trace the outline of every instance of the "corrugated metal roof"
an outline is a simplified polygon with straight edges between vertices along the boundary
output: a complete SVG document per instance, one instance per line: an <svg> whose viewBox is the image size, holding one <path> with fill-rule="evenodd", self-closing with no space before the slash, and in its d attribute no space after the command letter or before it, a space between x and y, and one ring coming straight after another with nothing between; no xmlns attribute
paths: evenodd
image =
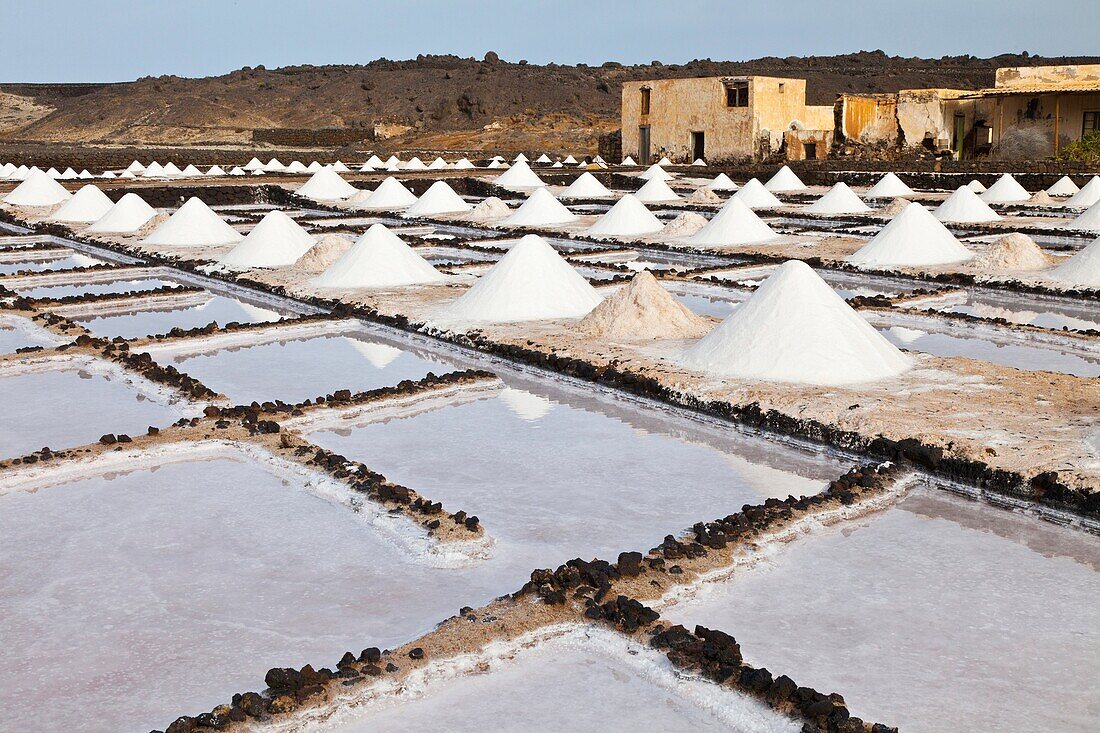
<svg viewBox="0 0 1100 733"><path fill-rule="evenodd" d="M1085 84L1043 84L997 87L973 91L960 97L962 99L973 99L987 97L1050 94L1067 94L1100 93L1100 82L1092 82Z"/></svg>

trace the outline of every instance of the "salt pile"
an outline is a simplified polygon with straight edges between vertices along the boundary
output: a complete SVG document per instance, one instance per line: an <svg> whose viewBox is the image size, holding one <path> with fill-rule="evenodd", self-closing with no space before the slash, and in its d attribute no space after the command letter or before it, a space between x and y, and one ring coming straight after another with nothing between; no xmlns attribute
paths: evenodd
<svg viewBox="0 0 1100 733"><path fill-rule="evenodd" d="M623 158L620 164L622 166L635 166L637 165L633 158L629 156Z"/></svg>
<svg viewBox="0 0 1100 733"><path fill-rule="evenodd" d="M68 167L61 175L60 178L63 180L70 180L77 179L79 175L72 167Z"/></svg>
<svg viewBox="0 0 1100 733"><path fill-rule="evenodd" d="M566 165L574 165L578 162L571 153L561 162Z"/></svg>
<svg viewBox="0 0 1100 733"><path fill-rule="evenodd" d="M263 170L264 165L258 158L254 157L243 167L244 170L248 171Z"/></svg>
<svg viewBox="0 0 1100 733"><path fill-rule="evenodd" d="M590 338L625 340L683 339L700 338L710 330L710 324L692 312L667 291L649 271L642 271L635 275L628 284L599 304L577 324L577 331Z"/></svg>
<svg viewBox="0 0 1100 733"><path fill-rule="evenodd" d="M22 182L3 199L5 203L16 206L41 207L53 206L69 199L71 195L62 185L41 170L33 169Z"/></svg>
<svg viewBox="0 0 1100 733"><path fill-rule="evenodd" d="M694 234L704 227L709 222L706 218L700 214L693 212L684 212L668 223L661 232L662 236L667 239L674 239L688 237Z"/></svg>
<svg viewBox="0 0 1100 733"><path fill-rule="evenodd" d="M505 172L495 179L495 183L502 187L514 189L533 188L539 187L545 185L541 179L534 173L527 163L523 161L519 161Z"/></svg>
<svg viewBox="0 0 1100 733"><path fill-rule="evenodd" d="M535 161L535 163L542 164L550 164L554 161L545 153L542 153Z"/></svg>
<svg viewBox="0 0 1100 733"><path fill-rule="evenodd" d="M1100 237L1092 242L1075 255L1051 271L1049 277L1054 280L1077 287L1100 288Z"/></svg>
<svg viewBox="0 0 1100 733"><path fill-rule="evenodd" d="M242 167L236 166L229 171L229 176L237 176L246 175L246 171Z"/></svg>
<svg viewBox="0 0 1100 733"><path fill-rule="evenodd" d="M427 165L422 162L418 157L414 156L411 159L400 166L403 170L427 170Z"/></svg>
<svg viewBox="0 0 1100 733"><path fill-rule="evenodd" d="M47 169L46 174L48 177L54 180L61 180L62 175L55 167L51 167Z"/></svg>
<svg viewBox="0 0 1100 733"><path fill-rule="evenodd" d="M911 360L876 331L808 266L800 261L789 261L779 266L755 292L710 333L683 353L683 364L705 373L731 377L822 385L841 385L871 381L899 375L912 366Z"/></svg>
<svg viewBox="0 0 1100 733"><path fill-rule="evenodd" d="M659 163L655 163L638 176L645 180L658 179L667 181L672 179L673 175L664 170Z"/></svg>
<svg viewBox="0 0 1100 733"><path fill-rule="evenodd" d="M222 167L218 165L214 165L207 170L205 174L207 176L224 176L227 174Z"/></svg>
<svg viewBox="0 0 1100 733"><path fill-rule="evenodd" d="M1010 174L1006 173L1001 175L994 184L981 194L982 200L988 203L1002 203L1027 201L1030 195Z"/></svg>
<svg viewBox="0 0 1100 733"><path fill-rule="evenodd" d="M294 160L285 167L285 172L290 173L303 173L307 171L305 164L298 160Z"/></svg>
<svg viewBox="0 0 1100 733"><path fill-rule="evenodd" d="M163 175L168 176L177 177L182 175L182 172L174 162L169 161L163 168Z"/></svg>
<svg viewBox="0 0 1100 733"><path fill-rule="evenodd" d="M266 175L266 172L263 170L255 170L257 171L252 171L250 175L257 176Z"/></svg>
<svg viewBox="0 0 1100 733"><path fill-rule="evenodd" d="M866 213L872 209L864 203L844 182L838 182L825 194L817 200L802 210L808 213L827 215Z"/></svg>
<svg viewBox="0 0 1100 733"><path fill-rule="evenodd" d="M472 208L470 204L465 201L444 181L435 181L418 200L402 214L407 217L434 216L432 215L469 212Z"/></svg>
<svg viewBox="0 0 1100 733"><path fill-rule="evenodd" d="M1100 176L1093 176L1079 191L1062 204L1069 208L1076 208L1087 209L1098 201L1100 201Z"/></svg>
<svg viewBox="0 0 1100 733"><path fill-rule="evenodd" d="M972 179L966 186L976 193L982 193L987 189L981 182L976 179Z"/></svg>
<svg viewBox="0 0 1100 733"><path fill-rule="evenodd" d="M321 272L327 269L348 251L352 245L351 240L338 234L330 233L323 236L304 254L294 263L294 270L305 272Z"/></svg>
<svg viewBox="0 0 1100 733"><path fill-rule="evenodd" d="M320 288L362 288L399 287L445 281L447 278L391 231L381 224L374 224L352 245L350 249L318 277L309 282L313 285Z"/></svg>
<svg viewBox="0 0 1100 733"><path fill-rule="evenodd" d="M526 235L518 242L464 294L440 313L444 319L467 323L487 322L495 323L583 317L601 302L602 298L592 286L542 238L534 235Z"/></svg>
<svg viewBox="0 0 1100 733"><path fill-rule="evenodd" d="M640 201L648 203L658 202L677 201L681 197L671 189L664 179L654 177L648 180L634 195Z"/></svg>
<svg viewBox="0 0 1100 733"><path fill-rule="evenodd" d="M998 214L970 188L962 185L938 206L934 213L935 218L943 222L968 223L999 221L1002 217Z"/></svg>
<svg viewBox="0 0 1100 733"><path fill-rule="evenodd" d="M307 172L315 173L327 167L322 165L318 161L314 160L306 167Z"/></svg>
<svg viewBox="0 0 1100 733"><path fill-rule="evenodd" d="M987 271L1016 270L1031 270L1042 269L1050 266L1050 259L1046 254L1028 235L1020 233L1010 233L999 238L984 251L977 254L972 261L972 265L976 268Z"/></svg>
<svg viewBox="0 0 1100 733"><path fill-rule="evenodd" d="M188 164L181 172L181 176L188 177L198 177L203 175L201 171L197 167L192 164Z"/></svg>
<svg viewBox="0 0 1100 733"><path fill-rule="evenodd" d="M437 156L427 167L428 169L433 170L445 169L447 165L446 161L442 158Z"/></svg>
<svg viewBox="0 0 1100 733"><path fill-rule="evenodd" d="M901 213L911 202L903 198L897 198L892 200L889 204L878 211L880 215L886 216L891 218Z"/></svg>
<svg viewBox="0 0 1100 733"><path fill-rule="evenodd" d="M511 215L511 210L499 197L488 197L472 208L466 219L470 221L482 223L496 220Z"/></svg>
<svg viewBox="0 0 1100 733"><path fill-rule="evenodd" d="M313 238L298 223L281 211L275 210L267 213L236 247L219 260L219 263L231 269L247 269L259 267L280 267L292 264L305 254L314 244Z"/></svg>
<svg viewBox="0 0 1100 733"><path fill-rule="evenodd" d="M120 234L128 234L138 231L156 216L156 211L138 195L132 192L126 194L109 210L87 229L87 233Z"/></svg>
<svg viewBox="0 0 1100 733"><path fill-rule="evenodd" d="M521 152L521 153L517 154L513 160L517 163L524 162L524 163L529 160L527 156Z"/></svg>
<svg viewBox="0 0 1100 733"><path fill-rule="evenodd" d="M308 180L297 189L297 194L317 201L332 201L345 199L355 194L359 190L346 181L337 173L330 169L323 169L313 174Z"/></svg>
<svg viewBox="0 0 1100 733"><path fill-rule="evenodd" d="M706 167L706 162L700 158L696 158L691 164L692 166L699 167Z"/></svg>
<svg viewBox="0 0 1100 733"><path fill-rule="evenodd" d="M376 155L371 155L365 163L365 165L375 169L384 167L385 163Z"/></svg>
<svg viewBox="0 0 1100 733"><path fill-rule="evenodd" d="M82 169L80 173L76 177L83 180L92 179L96 177L86 169Z"/></svg>
<svg viewBox="0 0 1100 733"><path fill-rule="evenodd" d="M476 166L470 161L464 157L458 160L454 165L454 168L457 169L464 170L476 168Z"/></svg>
<svg viewBox="0 0 1100 733"><path fill-rule="evenodd" d="M647 209L643 203L633 195L627 193L605 213L587 230L587 234L592 237L615 236L635 236L655 233L662 230L663 225L659 219Z"/></svg>
<svg viewBox="0 0 1100 733"><path fill-rule="evenodd" d="M1093 204L1081 214L1071 221L1066 224L1061 228L1076 230L1087 231L1100 231L1100 201Z"/></svg>
<svg viewBox="0 0 1100 733"><path fill-rule="evenodd" d="M115 204L95 185L89 184L83 187L56 210L50 218L55 221L78 223L91 223L96 221L106 214Z"/></svg>
<svg viewBox="0 0 1100 733"><path fill-rule="evenodd" d="M742 201L735 197L730 199L704 227L684 241L688 244L710 246L728 246L763 243L776 240L779 236Z"/></svg>
<svg viewBox="0 0 1100 733"><path fill-rule="evenodd" d="M501 162L496 160L491 160L486 167L488 169L493 169L508 168L507 164ZM555 163L555 167L560 167L560 161L559 163Z"/></svg>
<svg viewBox="0 0 1100 733"><path fill-rule="evenodd" d="M955 263L971 259L974 255L964 246L926 209L918 203L910 203L900 214L893 219L873 238L859 250L847 258L848 262L863 266L906 267Z"/></svg>
<svg viewBox="0 0 1100 733"><path fill-rule="evenodd" d="M864 193L866 198L893 198L904 197L914 195L914 191L897 176L892 172L888 172L874 185Z"/></svg>
<svg viewBox="0 0 1100 733"><path fill-rule="evenodd" d="M585 172L570 184L560 195L561 198L578 198L582 199L591 198L600 198L613 197L614 193L608 189L590 172Z"/></svg>
<svg viewBox="0 0 1100 733"><path fill-rule="evenodd" d="M145 177L159 177L164 175L164 169L157 161L153 161L139 174Z"/></svg>
<svg viewBox="0 0 1100 733"><path fill-rule="evenodd" d="M10 163L4 163L0 168L0 179L7 179L11 174L15 172L16 168L17 167Z"/></svg>
<svg viewBox="0 0 1100 733"><path fill-rule="evenodd" d="M557 225L571 223L578 218L571 212L544 187L535 189L524 203L514 212L500 223L501 226L512 227L518 227L522 226L533 227Z"/></svg>
<svg viewBox="0 0 1100 733"><path fill-rule="evenodd" d="M1080 189L1069 176L1063 175L1056 183L1049 187L1046 191L1050 196L1071 196L1079 192Z"/></svg>
<svg viewBox="0 0 1100 733"><path fill-rule="evenodd" d="M140 243L145 245L190 247L218 246L238 243L242 239L242 235L230 226L197 197L192 197L185 202L170 218L159 226Z"/></svg>
<svg viewBox="0 0 1100 733"><path fill-rule="evenodd" d="M1039 190L1028 199L1027 204L1034 206L1050 206L1055 204L1055 201L1047 191L1043 190Z"/></svg>
<svg viewBox="0 0 1100 733"><path fill-rule="evenodd" d="M416 203L417 197L395 178L390 175L379 185L375 191L360 204L360 208L386 210L404 209Z"/></svg>
<svg viewBox="0 0 1100 733"><path fill-rule="evenodd" d="M365 162L364 164L359 167L359 172L373 172L375 169Z"/></svg>
<svg viewBox="0 0 1100 733"><path fill-rule="evenodd" d="M125 170L136 174L141 173L145 170L145 166L135 159Z"/></svg>
<svg viewBox="0 0 1100 733"><path fill-rule="evenodd" d="M716 191L734 191L738 188L735 182L724 173L719 173L713 180L706 184L706 188Z"/></svg>
<svg viewBox="0 0 1100 733"><path fill-rule="evenodd" d="M398 156L392 154L385 162L383 166L388 170L394 171L399 169L401 165L402 161Z"/></svg>
<svg viewBox="0 0 1100 733"><path fill-rule="evenodd" d="M733 198L740 201L751 209L762 209L779 207L783 205L777 197L755 178L752 178L734 194Z"/></svg>
<svg viewBox="0 0 1100 733"><path fill-rule="evenodd" d="M286 167L276 158L272 158L261 169L267 172L282 172L286 170Z"/></svg>
<svg viewBox="0 0 1100 733"><path fill-rule="evenodd" d="M784 165L769 179L765 186L769 191L776 192L805 190L807 187L787 165Z"/></svg>
<svg viewBox="0 0 1100 733"><path fill-rule="evenodd" d="M658 162L657 165L664 167L665 166L671 166L672 162L667 156L663 156Z"/></svg>
<svg viewBox="0 0 1100 733"><path fill-rule="evenodd" d="M351 172L348 166L340 160L336 160L331 166L332 170L338 173L342 173Z"/></svg>
<svg viewBox="0 0 1100 733"><path fill-rule="evenodd" d="M722 199L714 190L704 186L695 190L686 200L691 203L704 204L716 204L721 203Z"/></svg>
<svg viewBox="0 0 1100 733"><path fill-rule="evenodd" d="M113 171L108 171L104 172L101 176L101 178L106 179L113 179L117 177Z"/></svg>

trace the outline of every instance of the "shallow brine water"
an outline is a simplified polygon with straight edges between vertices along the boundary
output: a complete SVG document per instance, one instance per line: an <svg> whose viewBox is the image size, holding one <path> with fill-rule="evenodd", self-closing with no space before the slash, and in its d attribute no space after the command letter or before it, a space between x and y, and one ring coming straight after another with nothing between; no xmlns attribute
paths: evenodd
<svg viewBox="0 0 1100 733"><path fill-rule="evenodd" d="M179 308L161 306L147 309L136 309L124 313L76 319L97 336L133 338L166 333L174 328L188 329L205 326L214 321L222 327L231 322L248 323L270 322L282 319L286 314L269 307L255 305L230 297L212 294L205 303Z"/></svg>
<svg viewBox="0 0 1100 733"><path fill-rule="evenodd" d="M64 343L66 339L54 335L38 326L28 319L12 315L0 316L0 354L8 354L16 352L20 348L35 346L52 346Z"/></svg>
<svg viewBox="0 0 1100 733"><path fill-rule="evenodd" d="M966 314L983 318L1001 318L1013 323L1028 325L1051 329L1100 330L1100 307L1094 302L1072 302L1019 294L1006 294L968 291L963 295L926 304L924 308L935 311Z"/></svg>
<svg viewBox="0 0 1100 733"><path fill-rule="evenodd" d="M57 257L20 260L10 260L0 261L0 276L20 272L37 272L54 271L88 267L94 265L104 264L105 260L99 259L82 253L72 252L73 253Z"/></svg>
<svg viewBox="0 0 1100 733"><path fill-rule="evenodd" d="M340 389L349 389L353 392L395 385L402 380L423 378L429 371L439 374L455 370L454 366L434 357L418 354L364 334L351 333L282 340L260 344L214 350L206 353L155 356L160 363L168 362L239 404L277 400L296 402L328 394Z"/></svg>
<svg viewBox="0 0 1100 733"><path fill-rule="evenodd" d="M179 287L181 283L161 278L136 278L97 283L52 285L27 288L13 288L20 294L30 298L48 298L55 299L69 296L92 295L147 291L167 287Z"/></svg>
<svg viewBox="0 0 1100 733"><path fill-rule="evenodd" d="M1096 538L929 489L918 489L895 507L876 515L815 531L810 536L765 554L760 564L708 585L664 610L663 616L679 623L719 628L737 637L746 659L820 690L842 692L853 714L913 731L1092 731L1100 711L1094 684L1100 672L1100 550Z"/></svg>
<svg viewBox="0 0 1100 733"><path fill-rule="evenodd" d="M47 446L56 450L94 442L106 433L144 434L149 426L166 426L182 416L181 411L127 383L122 376L109 369L90 369L60 364L48 371L0 376L0 401L5 407L0 413L0 458L17 457Z"/></svg>

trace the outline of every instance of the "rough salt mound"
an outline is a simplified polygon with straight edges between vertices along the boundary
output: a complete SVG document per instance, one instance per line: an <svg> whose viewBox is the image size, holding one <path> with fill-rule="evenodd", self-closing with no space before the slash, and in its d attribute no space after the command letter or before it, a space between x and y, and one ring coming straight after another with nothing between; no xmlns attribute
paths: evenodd
<svg viewBox="0 0 1100 733"><path fill-rule="evenodd" d="M1100 231L1100 201L1093 204L1081 214L1071 221L1063 225L1061 228L1084 231Z"/></svg>
<svg viewBox="0 0 1100 733"><path fill-rule="evenodd" d="M684 212L668 223L661 232L663 237L670 239L674 239L688 237L694 234L704 227L709 222L706 218L700 214L693 212Z"/></svg>
<svg viewBox="0 0 1100 733"><path fill-rule="evenodd" d="M993 185L988 188L981 195L982 200L988 203L999 203L1020 202L1027 201L1031 196L1010 174L1006 173L1001 175Z"/></svg>
<svg viewBox="0 0 1100 733"><path fill-rule="evenodd" d="M464 323L497 323L583 317L601 302L602 298L592 286L542 238L534 235L527 235L514 245L505 256L487 272L464 294L440 312L441 318Z"/></svg>
<svg viewBox="0 0 1100 733"><path fill-rule="evenodd" d="M321 272L327 269L348 251L353 244L348 238L338 234L329 233L323 236L304 254L293 264L294 269L303 272Z"/></svg>
<svg viewBox="0 0 1100 733"><path fill-rule="evenodd" d="M156 216L156 211L136 194L131 192L126 194L107 212L87 229L87 233L120 234L128 234L138 231Z"/></svg>
<svg viewBox="0 0 1100 733"><path fill-rule="evenodd" d="M634 195L638 200L647 203L678 201L681 197L674 191L669 186L663 179L655 178L650 178Z"/></svg>
<svg viewBox="0 0 1100 733"><path fill-rule="evenodd" d="M1077 287L1100 288L1100 237L1092 242L1075 255L1051 271L1049 277L1056 281Z"/></svg>
<svg viewBox="0 0 1100 733"><path fill-rule="evenodd" d="M776 192L805 190L807 187L787 165L783 165L765 184L765 188L770 191Z"/></svg>
<svg viewBox="0 0 1100 733"><path fill-rule="evenodd" d="M373 192L368 189L359 189L356 193L347 199L344 200L344 203L359 207L361 207L369 198Z"/></svg>
<svg viewBox="0 0 1100 733"><path fill-rule="evenodd" d="M843 182L838 182L825 194L817 200L804 208L803 211L815 214L828 215L867 213L872 210Z"/></svg>
<svg viewBox="0 0 1100 733"><path fill-rule="evenodd" d="M848 262L862 266L906 267L955 263L970 260L974 255L964 246L926 209L918 203L910 203L901 213L894 218L873 238L859 250L847 258Z"/></svg>
<svg viewBox="0 0 1100 733"><path fill-rule="evenodd" d="M911 202L903 198L896 198L889 203L889 204L878 211L879 214L890 217L893 217L901 213Z"/></svg>
<svg viewBox="0 0 1100 733"><path fill-rule="evenodd" d="M738 189L737 185L729 176L724 173L720 173L711 181L706 185L706 189L717 191L734 191Z"/></svg>
<svg viewBox="0 0 1100 733"><path fill-rule="evenodd" d="M774 208L782 206L782 202L757 179L752 178L732 196L739 200L751 209L759 209Z"/></svg>
<svg viewBox="0 0 1100 733"><path fill-rule="evenodd" d="M1094 176L1080 189L1080 191L1064 202L1064 206L1071 208L1076 208L1087 209L1100 200L1100 176Z"/></svg>
<svg viewBox="0 0 1100 733"><path fill-rule="evenodd" d="M586 337L622 340L690 339L702 337L710 328L709 323L692 312L661 286L649 271L641 271L624 287L598 305L577 324L577 330Z"/></svg>
<svg viewBox="0 0 1100 733"><path fill-rule="evenodd" d="M359 190L346 181L337 173L330 169L321 169L313 174L308 180L297 189L297 194L318 201L333 201L345 199L354 195Z"/></svg>
<svg viewBox="0 0 1100 733"><path fill-rule="evenodd" d="M1035 270L1050 267L1050 259L1046 254L1028 235L1020 233L1011 233L997 239L989 248L973 257L972 264L975 268L988 271L1017 270Z"/></svg>
<svg viewBox="0 0 1100 733"><path fill-rule="evenodd" d="M654 163L638 176L645 180L659 179L665 181L673 179L673 175L669 173L662 168L660 163Z"/></svg>
<svg viewBox="0 0 1100 733"><path fill-rule="evenodd" d="M508 216L512 213L510 208L503 201L497 197L488 197L475 206L469 213L466 219L470 221L483 223L497 220Z"/></svg>
<svg viewBox="0 0 1100 733"><path fill-rule="evenodd" d="M604 198L613 197L615 194L605 186L590 172L585 172L575 180L560 194L560 198Z"/></svg>
<svg viewBox="0 0 1100 733"><path fill-rule="evenodd" d="M715 191L710 188L704 186L696 190L689 195L686 200L691 203L704 204L714 204L721 203L722 199Z"/></svg>
<svg viewBox="0 0 1100 733"><path fill-rule="evenodd" d="M874 185L864 193L866 198L896 198L910 196L914 195L914 191L897 176L892 172L888 172Z"/></svg>
<svg viewBox="0 0 1100 733"><path fill-rule="evenodd" d="M312 285L322 288L366 288L397 287L442 282L448 279L391 231L381 224L374 224L360 237L350 249L318 277L310 281Z"/></svg>
<svg viewBox="0 0 1100 733"><path fill-rule="evenodd" d="M1056 203L1054 199L1046 190L1039 190L1028 199L1027 204L1035 206L1049 206Z"/></svg>
<svg viewBox="0 0 1100 733"><path fill-rule="evenodd" d="M501 187L513 189L535 188L545 186L544 182L534 173L528 164L524 161L518 161L510 168L495 179L495 183Z"/></svg>
<svg viewBox="0 0 1100 733"><path fill-rule="evenodd" d="M800 261L789 261L778 267L753 295L734 310L722 323L683 354L684 365L705 373L742 378L824 385L841 385L871 381L899 375L912 366L912 361L874 329L808 266Z"/></svg>
<svg viewBox="0 0 1100 733"><path fill-rule="evenodd" d="M663 225L659 219L647 209L643 203L632 194L626 194L588 228L587 234L594 237L613 236L636 236L655 233L662 230Z"/></svg>
<svg viewBox="0 0 1100 733"><path fill-rule="evenodd" d="M56 210L50 218L55 221L77 223L91 223L97 221L113 207L114 203L95 185L89 184L83 187Z"/></svg>
<svg viewBox="0 0 1100 733"><path fill-rule="evenodd" d="M403 217L416 217L469 212L473 207L461 198L445 181L435 181L419 199L403 213Z"/></svg>
<svg viewBox="0 0 1100 733"><path fill-rule="evenodd" d="M1053 185L1046 189L1046 193L1052 196L1071 196L1079 192L1080 189L1069 176L1064 175Z"/></svg>
<svg viewBox="0 0 1100 733"><path fill-rule="evenodd" d="M557 225L571 223L578 218L571 212L543 186L534 190L525 202L509 216L500 222L500 226L513 227L527 226L532 227Z"/></svg>
<svg viewBox="0 0 1100 733"><path fill-rule="evenodd" d="M688 244L710 246L728 246L764 243L777 239L779 235L740 200L735 197L729 200L705 226L684 241Z"/></svg>
<svg viewBox="0 0 1100 733"><path fill-rule="evenodd" d="M147 245L189 247L219 246L238 243L243 236L222 219L202 201L196 197L191 197L165 222L159 226L140 243Z"/></svg>
<svg viewBox="0 0 1100 733"><path fill-rule="evenodd" d="M966 186L976 193L982 193L986 191L986 187L979 181L973 178Z"/></svg>
<svg viewBox="0 0 1100 733"><path fill-rule="evenodd" d="M360 204L360 208L370 209L389 210L403 209L416 203L417 197L395 178L390 176L385 179L369 197Z"/></svg>
<svg viewBox="0 0 1100 733"><path fill-rule="evenodd" d="M267 213L236 247L219 260L219 263L231 269L246 269L262 267L283 267L294 263L314 246L314 239L298 223L281 211L275 210Z"/></svg>
<svg viewBox="0 0 1100 733"><path fill-rule="evenodd" d="M6 203L15 206L40 207L53 206L69 199L72 195L62 185L45 173L38 169L32 169L24 180L2 200Z"/></svg>
<svg viewBox="0 0 1100 733"><path fill-rule="evenodd" d="M1003 218L998 214L972 190L965 186L961 186L936 208L934 214L935 218L942 222L967 223L992 222Z"/></svg>

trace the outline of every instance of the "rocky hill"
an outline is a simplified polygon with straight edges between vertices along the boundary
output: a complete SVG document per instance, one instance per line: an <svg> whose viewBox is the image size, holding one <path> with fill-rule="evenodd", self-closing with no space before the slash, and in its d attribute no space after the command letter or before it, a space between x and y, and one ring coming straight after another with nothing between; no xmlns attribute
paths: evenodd
<svg viewBox="0 0 1100 733"><path fill-rule="evenodd" d="M104 144L249 144L262 138L254 130L312 130L336 128L368 137L376 133L410 145L435 148L542 147L582 150L591 146L598 133L617 127L620 87L624 80L751 73L806 78L810 103L830 104L839 92L880 92L923 87L979 88L992 85L997 66L1099 62L1098 58L1041 58L1023 54L981 59L968 56L931 59L893 57L878 51L827 57L763 58L740 62L700 60L680 65L653 64L628 66L610 62L598 67L503 61L492 52L480 60L450 56L423 56L407 61L378 60L364 65L245 68L220 76L195 79L167 76L103 85L0 85L0 140Z"/></svg>

